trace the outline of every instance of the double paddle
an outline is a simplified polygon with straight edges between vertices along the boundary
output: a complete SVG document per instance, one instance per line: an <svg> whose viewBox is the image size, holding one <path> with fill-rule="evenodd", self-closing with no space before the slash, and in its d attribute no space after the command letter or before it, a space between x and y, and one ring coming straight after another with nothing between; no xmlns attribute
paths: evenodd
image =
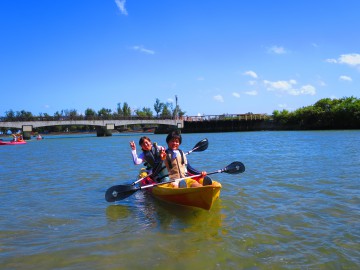
<svg viewBox="0 0 360 270"><path fill-rule="evenodd" d="M182 179L177 179L161 183L156 183L140 187L136 187L132 184L128 185L119 185L113 186L108 189L105 194L105 198L107 202L112 202L122 200L130 196L137 191L144 189L150 188L155 186L169 183L180 180L185 179L185 178L180 178ZM224 168L213 172L207 173L207 175L210 175L220 173L237 174L242 173L245 171L245 167L243 163L241 162L235 161L230 164ZM188 178L194 178L202 175L191 175L193 176L185 177Z"/></svg>

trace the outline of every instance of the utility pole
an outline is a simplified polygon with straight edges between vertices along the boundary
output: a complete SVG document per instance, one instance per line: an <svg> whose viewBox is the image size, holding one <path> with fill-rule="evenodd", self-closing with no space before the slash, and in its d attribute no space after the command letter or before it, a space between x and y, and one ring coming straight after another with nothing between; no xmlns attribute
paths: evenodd
<svg viewBox="0 0 360 270"><path fill-rule="evenodd" d="M178 107L178 98L176 94L175 97L176 104L175 109L175 119L178 119L177 111Z"/></svg>

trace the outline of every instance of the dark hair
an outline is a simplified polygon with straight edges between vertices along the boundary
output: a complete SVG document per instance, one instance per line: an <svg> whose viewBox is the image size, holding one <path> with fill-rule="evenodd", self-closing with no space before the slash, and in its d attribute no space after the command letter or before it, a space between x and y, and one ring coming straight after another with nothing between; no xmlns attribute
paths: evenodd
<svg viewBox="0 0 360 270"><path fill-rule="evenodd" d="M166 142L169 143L170 140L174 138L180 139L179 140L179 144L183 143L182 142L182 137L180 132L176 130L172 131L168 134L166 138Z"/></svg>
<svg viewBox="0 0 360 270"><path fill-rule="evenodd" d="M141 146L144 141L145 140L149 140L147 141L151 142L150 138L146 137L148 136L144 136L142 137L141 137L139 141L139 145Z"/></svg>

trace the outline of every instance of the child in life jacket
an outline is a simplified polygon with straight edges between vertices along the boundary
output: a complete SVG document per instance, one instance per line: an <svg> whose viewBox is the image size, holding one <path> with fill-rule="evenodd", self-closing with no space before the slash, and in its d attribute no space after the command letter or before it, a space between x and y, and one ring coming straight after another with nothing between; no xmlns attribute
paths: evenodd
<svg viewBox="0 0 360 270"><path fill-rule="evenodd" d="M153 145L151 141L147 136L140 137L139 144L142 149L142 153L139 154L139 156L137 155L135 142L133 141L130 142L131 151L134 164L137 165L144 163L146 163L150 169L148 173L151 174L151 178L157 182L163 182L169 180L168 173L163 161L166 155L164 147L155 144Z"/></svg>
<svg viewBox="0 0 360 270"><path fill-rule="evenodd" d="M166 141L168 145L168 149L164 152L166 152L165 164L168 170L169 176L171 180L183 178L189 176L187 168L188 166L188 162L186 157L182 150L179 147L182 141L181 134L177 131L171 131L167 136ZM202 184L192 178L188 178L183 180L177 181L172 182L173 186L181 188L192 187L196 187L208 185L212 185L212 180L207 176L205 171L201 172Z"/></svg>

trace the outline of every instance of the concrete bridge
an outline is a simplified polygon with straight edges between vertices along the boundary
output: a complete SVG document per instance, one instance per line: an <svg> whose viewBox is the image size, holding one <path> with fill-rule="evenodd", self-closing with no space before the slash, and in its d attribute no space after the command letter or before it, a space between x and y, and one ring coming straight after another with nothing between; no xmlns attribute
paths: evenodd
<svg viewBox="0 0 360 270"><path fill-rule="evenodd" d="M31 132L35 128L51 126L67 126L65 125L74 126L95 126L97 131L97 136L111 136L111 130L113 130L120 126L135 125L141 124L142 125L158 125L160 130L169 130L166 128L161 127L161 125L173 126L183 130L185 132L193 132L238 131L234 126L239 126L238 129L245 130L251 130L255 124L271 119L271 117L266 114L258 114L248 113L246 114L232 114L214 115L192 116L186 116L179 119L172 119L145 117L138 117L134 116L124 117L118 117L110 116L111 119L101 119L101 116L92 116L92 119L86 119L86 116L53 116L42 117L36 116L31 118L31 121L15 118L15 120L11 121L4 117L0 117L0 128L22 129L24 138L30 138ZM186 123L186 127L184 129L184 123ZM219 126L224 126L220 129L219 131Z"/></svg>
<svg viewBox="0 0 360 270"><path fill-rule="evenodd" d="M143 124L165 125L174 126L180 129L184 127L184 121L179 119L160 119L156 118L146 119L131 118L127 119L93 120L77 119L75 120L71 119L51 120L39 118L38 120L30 121L3 121L0 118L0 127L7 128L17 128L22 130L24 135L25 140L29 136L30 132L35 128L51 126L78 125L97 126L97 136L111 136L111 130L115 130L115 127L121 126Z"/></svg>

